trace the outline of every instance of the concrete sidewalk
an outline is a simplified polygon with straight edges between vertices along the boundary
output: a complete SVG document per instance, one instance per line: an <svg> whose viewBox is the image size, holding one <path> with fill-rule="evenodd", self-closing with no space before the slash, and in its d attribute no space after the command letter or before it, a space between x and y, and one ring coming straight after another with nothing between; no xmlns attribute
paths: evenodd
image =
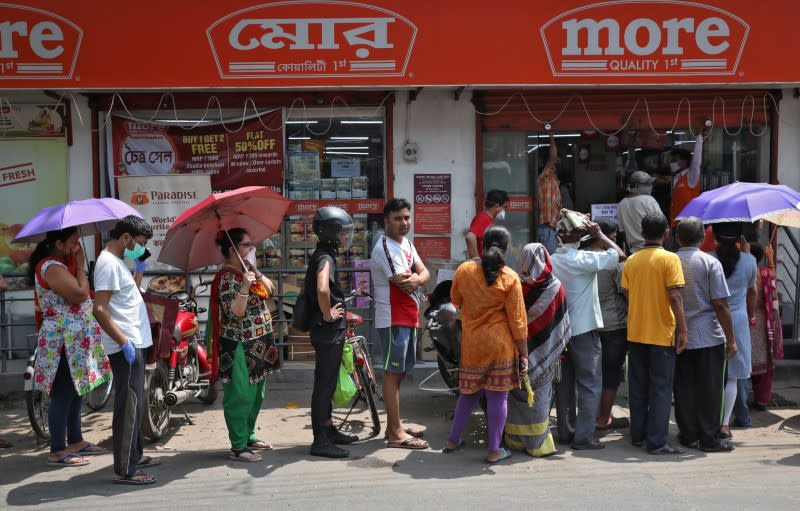
<svg viewBox="0 0 800 511"><path fill-rule="evenodd" d="M34 506L38 509L156 509L189 507L204 509L232 505L239 509L327 507L331 509L443 509L468 508L505 509L518 506L570 509L715 509L796 508L800 501L796 485L800 475L800 410L795 406L752 413L753 429L734 429L735 452L713 455L691 450L680 456L653 456L631 445L626 430L608 432L600 438L608 448L592 452L563 449L561 454L545 459L533 459L520 452L501 466L485 464L485 421L480 413L474 414L464 450L448 455L442 453L456 399L446 393L423 392L415 385L436 368L418 368L403 388L402 407L405 422L425 427L431 449L423 451L387 449L381 436L352 445L353 458L345 460L324 460L307 456L311 435L309 410L313 365L293 362L268 382L267 396L258 424L258 436L276 446L261 463L244 463L227 460L228 441L220 400L208 408L194 402L185 406L194 424L186 424L176 412L169 433L157 443L148 443L148 455L163 457L164 465L148 470L160 479L153 487L128 487L111 484L111 456L95 457L89 466L51 469L45 465L47 448L36 448L22 401L4 401L0 435L16 445L0 452L0 507L10 508ZM84 417L85 439L110 448L110 405ZM774 391L788 399L800 402L800 377L779 378ZM369 429L369 416L359 409L347 429L359 434ZM615 412L627 416L627 409L618 406ZM440 384L435 376L428 384Z"/></svg>

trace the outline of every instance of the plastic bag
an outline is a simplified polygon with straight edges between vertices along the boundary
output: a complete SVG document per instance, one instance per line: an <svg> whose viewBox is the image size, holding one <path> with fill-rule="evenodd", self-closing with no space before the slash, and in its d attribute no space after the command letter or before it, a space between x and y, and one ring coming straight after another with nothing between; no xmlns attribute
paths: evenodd
<svg viewBox="0 0 800 511"><path fill-rule="evenodd" d="M352 348L349 344L345 344L343 348L342 360L340 365L338 378L336 388L333 395L332 402L335 407L343 407L350 403L357 391L357 389L350 375L352 374L354 368Z"/></svg>

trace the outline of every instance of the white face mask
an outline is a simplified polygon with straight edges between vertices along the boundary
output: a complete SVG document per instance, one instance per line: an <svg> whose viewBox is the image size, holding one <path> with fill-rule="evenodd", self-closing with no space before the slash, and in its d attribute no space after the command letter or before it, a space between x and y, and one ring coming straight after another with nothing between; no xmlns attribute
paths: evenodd
<svg viewBox="0 0 800 511"><path fill-rule="evenodd" d="M674 173L676 173L680 171L681 169L679 163L680 162L671 162L670 165L670 170Z"/></svg>
<svg viewBox="0 0 800 511"><path fill-rule="evenodd" d="M256 251L255 247L252 247L250 251L248 253L244 258L244 260L250 264L252 268L256 268L257 264L256 257Z"/></svg>
<svg viewBox="0 0 800 511"><path fill-rule="evenodd" d="M505 219L505 210L500 210L502 211L499 211L495 218L495 221L503 222Z"/></svg>

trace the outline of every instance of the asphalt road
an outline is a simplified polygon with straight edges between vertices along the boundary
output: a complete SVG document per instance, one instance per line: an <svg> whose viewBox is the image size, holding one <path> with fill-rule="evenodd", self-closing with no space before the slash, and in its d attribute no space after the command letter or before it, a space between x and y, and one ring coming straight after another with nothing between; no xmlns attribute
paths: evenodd
<svg viewBox="0 0 800 511"><path fill-rule="evenodd" d="M185 406L194 424L185 424L179 415L173 415L173 426L160 443L148 443L148 455L162 457L163 465L148 470L159 478L155 486L135 487L112 484L111 455L95 457L87 467L50 468L45 465L47 448L36 448L21 401L1 401L0 437L12 440L16 446L0 451L0 508L71 509L227 509L239 511L251 509L504 509L522 508L553 509L700 509L705 510L796 509L800 503L800 408L788 407L753 413L754 428L734 430L735 452L712 454L691 450L684 455L657 457L631 445L625 429L602 436L606 450L574 452L567 447L557 456L535 460L520 452L499 466L485 464L485 423L480 412L473 416L466 448L453 454L441 454L456 400L448 395L419 391L413 381L403 387L403 412L406 422L426 427L425 437L432 445L430 450L416 451L386 448L381 437L351 445L352 459L326 460L307 456L311 437L309 411L311 370L296 366L271 380L259 424L258 436L276 445L258 464L227 460L227 438L220 402L208 407L193 403ZM110 405L105 410L84 416L86 439L110 447ZM777 381L775 391L794 401L800 401L800 381ZM366 413L357 413L350 429L363 435ZM625 407L616 407L617 414L628 415Z"/></svg>

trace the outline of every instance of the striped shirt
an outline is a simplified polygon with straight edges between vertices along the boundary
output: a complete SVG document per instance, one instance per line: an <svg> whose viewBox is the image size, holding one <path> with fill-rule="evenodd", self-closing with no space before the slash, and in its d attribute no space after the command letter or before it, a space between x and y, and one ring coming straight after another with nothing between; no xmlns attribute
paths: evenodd
<svg viewBox="0 0 800 511"><path fill-rule="evenodd" d="M712 305L712 300L728 298L730 294L721 263L714 257L701 251L696 247L683 247L677 253L684 273L685 285L681 290L687 326L688 349L698 349L716 346L725 342L725 336Z"/></svg>
<svg viewBox="0 0 800 511"><path fill-rule="evenodd" d="M561 181L553 174L541 174L538 178L538 184L536 192L537 212L537 220L539 224L548 224L554 226L556 222L560 219L560 211L562 207L561 195L559 186Z"/></svg>

